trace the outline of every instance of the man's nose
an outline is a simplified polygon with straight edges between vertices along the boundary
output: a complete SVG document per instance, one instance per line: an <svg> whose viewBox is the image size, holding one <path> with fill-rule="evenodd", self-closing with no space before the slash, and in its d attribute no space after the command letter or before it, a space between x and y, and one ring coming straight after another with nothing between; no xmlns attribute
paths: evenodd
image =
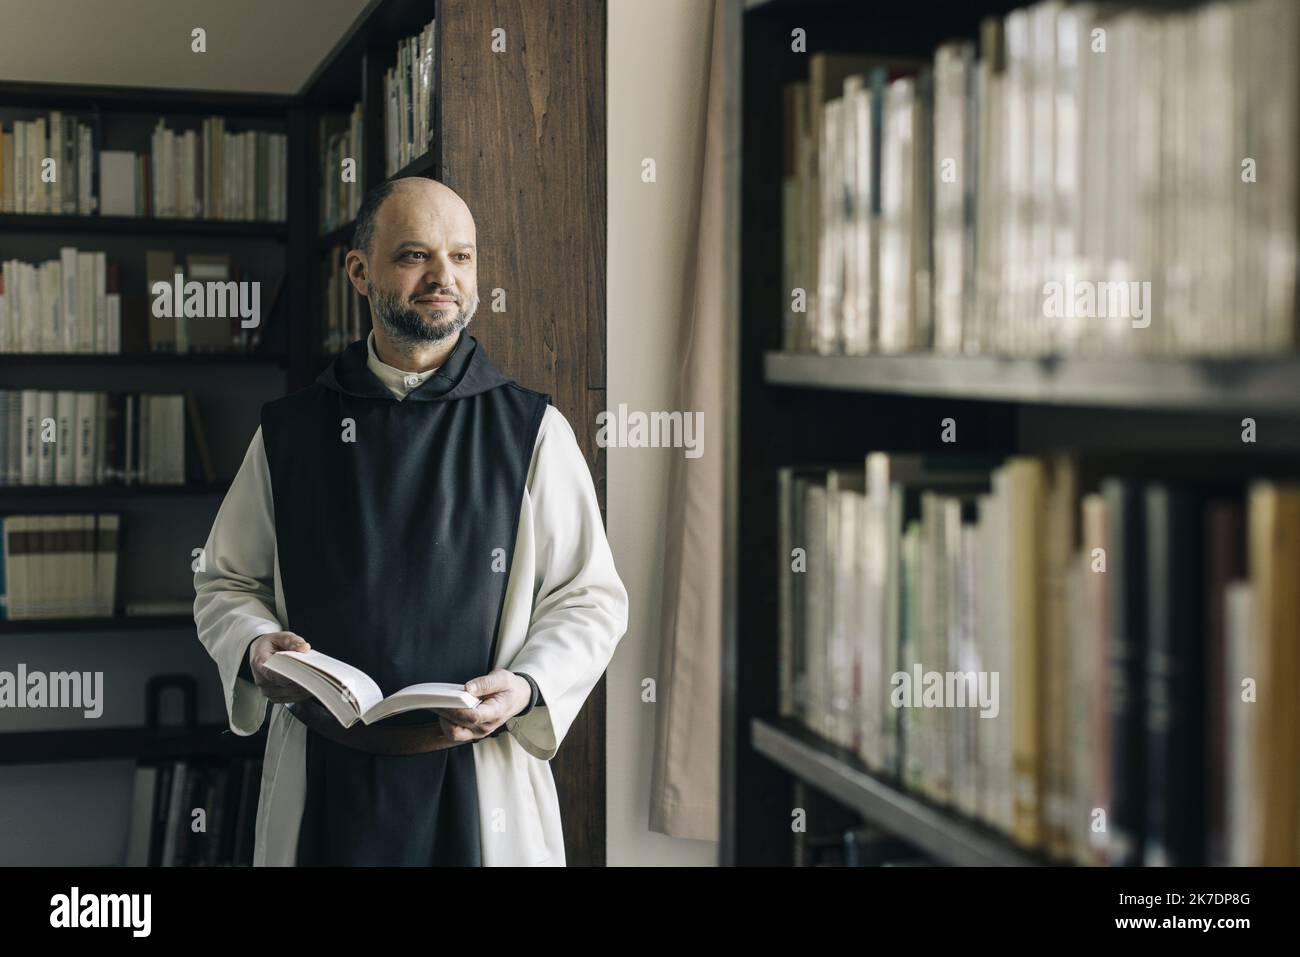
<svg viewBox="0 0 1300 957"><path fill-rule="evenodd" d="M426 272L426 279L430 284L436 285L441 291L452 285L454 275L449 262L443 257L431 257Z"/></svg>

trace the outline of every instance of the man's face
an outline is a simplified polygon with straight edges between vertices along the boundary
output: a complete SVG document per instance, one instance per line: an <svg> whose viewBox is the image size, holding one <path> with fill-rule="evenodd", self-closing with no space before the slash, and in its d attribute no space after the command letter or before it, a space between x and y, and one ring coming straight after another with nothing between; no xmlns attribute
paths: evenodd
<svg viewBox="0 0 1300 957"><path fill-rule="evenodd" d="M374 317L393 341L416 343L439 342L455 336L470 322L478 306L476 271L476 229L467 207L452 191L428 180L399 187L385 200L376 217L373 245L368 258L368 296Z"/></svg>

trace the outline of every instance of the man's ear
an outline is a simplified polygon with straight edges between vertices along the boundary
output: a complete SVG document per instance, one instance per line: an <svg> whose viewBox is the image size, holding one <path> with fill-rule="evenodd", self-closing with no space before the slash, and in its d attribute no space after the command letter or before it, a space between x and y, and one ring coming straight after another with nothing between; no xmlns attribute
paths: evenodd
<svg viewBox="0 0 1300 957"><path fill-rule="evenodd" d="M363 296L368 297L369 293L368 262L365 254L362 250L353 249L348 252L345 261L344 268L351 282L358 293Z"/></svg>

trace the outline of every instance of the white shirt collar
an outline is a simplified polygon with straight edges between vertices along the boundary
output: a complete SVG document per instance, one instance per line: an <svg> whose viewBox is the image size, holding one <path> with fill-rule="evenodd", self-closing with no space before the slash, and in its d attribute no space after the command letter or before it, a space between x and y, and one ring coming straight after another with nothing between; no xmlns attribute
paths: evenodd
<svg viewBox="0 0 1300 957"><path fill-rule="evenodd" d="M423 372L409 372L385 363L377 357L374 345L374 332L372 328L367 337L368 358L367 363L368 367L393 394L399 400L404 399L411 390L417 387L437 371L437 367Z"/></svg>

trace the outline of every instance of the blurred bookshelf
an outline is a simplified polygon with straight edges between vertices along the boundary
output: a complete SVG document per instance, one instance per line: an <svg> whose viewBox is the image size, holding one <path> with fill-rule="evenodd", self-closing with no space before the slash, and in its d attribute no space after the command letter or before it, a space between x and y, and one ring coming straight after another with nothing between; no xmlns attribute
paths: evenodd
<svg viewBox="0 0 1300 957"><path fill-rule="evenodd" d="M1296 113L1296 14L1283 3L1105 8L1009 2L848 3L837 0L735 0L728 5L733 282L726 316L734 335L728 406L733 444L727 464L728 600L723 632L722 863L808 864L810 847L846 848L864 832L888 836L898 863L1139 865L1300 863L1296 768L1300 763L1300 716L1292 706L1300 667L1294 540L1300 537L1300 363L1294 270L1285 266L1298 238L1292 170L1255 193L1240 191L1236 158L1272 148L1228 90L1258 62L1283 63L1251 117ZM1106 267L1089 273L1100 283L1153 275L1164 311L1151 325L1048 320L1046 280L1065 280L1066 255L1091 256L1096 217L1109 217ZM938 671L1003 671L1003 722L1020 708L1008 741L955 709L881 707L888 675L919 660ZM1134 132L1116 169L1135 169L1135 185L1096 172L1094 137L1120 123ZM1215 212L1162 163L1199 142L1226 143L1196 168ZM1251 221L1273 215L1281 249L1276 273L1253 262ZM1281 697L1257 713L1236 700L1235 675L1257 676ZM1193 63L1218 86L1198 103L1174 92ZM1124 113L1106 114L1107 69L1126 70ZM1086 60L1096 25L1105 26L1111 59ZM1090 579L1087 553L1100 543L1112 565ZM1038 80L1054 75L1061 97L1036 97ZM992 96L1003 126L981 126ZM791 549L805 550L808 569L792 569ZM1073 121L1038 130L1062 108ZM958 175L942 180L943 159L954 157Z"/></svg>

